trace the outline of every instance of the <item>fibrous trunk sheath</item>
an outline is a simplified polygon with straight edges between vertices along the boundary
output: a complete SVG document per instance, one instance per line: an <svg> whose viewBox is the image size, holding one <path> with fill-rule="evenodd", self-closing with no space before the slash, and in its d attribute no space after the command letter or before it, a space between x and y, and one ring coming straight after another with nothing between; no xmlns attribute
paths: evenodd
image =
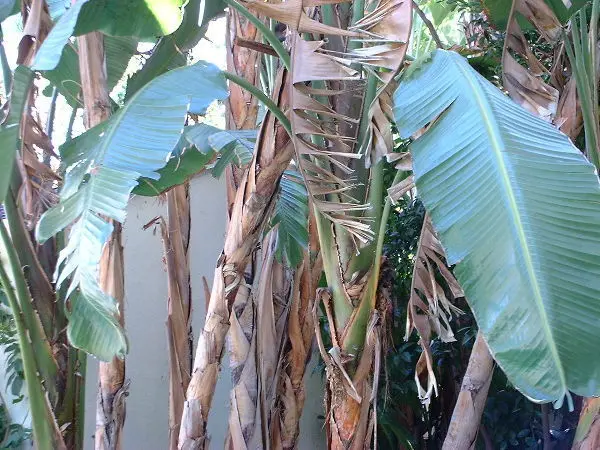
<svg viewBox="0 0 600 450"><path fill-rule="evenodd" d="M168 305L167 328L169 352L169 450L176 450L179 431L179 426L185 399L185 393L190 381L192 362L192 347L190 319L191 311L191 290L188 252L190 237L190 223L189 184L183 184L175 187L167 193L168 221L161 223L166 265L168 277Z"/></svg>
<svg viewBox="0 0 600 450"><path fill-rule="evenodd" d="M125 361L115 358L110 363L101 362L99 370L99 384L96 421L95 446L97 450L111 450L121 448L122 429L125 415L125 399L127 388L125 384ZM85 127L91 128L108 119L110 115L110 100L107 84L103 36L100 32L93 32L78 38L80 72L85 110ZM121 227L115 223L113 232L105 247L100 263L100 287L118 302L120 315L119 320L123 326L123 306L124 288L123 265L123 251L121 243Z"/></svg>
<svg viewBox="0 0 600 450"><path fill-rule="evenodd" d="M223 251L217 262L204 328L200 335L194 363L192 378L188 390L182 418L178 445L180 449L204 449L207 442L206 426L213 396L226 336L229 329L229 318L233 302L240 287L245 286L244 272L253 252L257 245L274 203L280 177L289 164L293 153L293 148L286 132L269 112L259 132L253 159L237 191L236 198L233 206ZM281 109L285 101L283 97L286 75L282 70L277 80L274 99Z"/></svg>

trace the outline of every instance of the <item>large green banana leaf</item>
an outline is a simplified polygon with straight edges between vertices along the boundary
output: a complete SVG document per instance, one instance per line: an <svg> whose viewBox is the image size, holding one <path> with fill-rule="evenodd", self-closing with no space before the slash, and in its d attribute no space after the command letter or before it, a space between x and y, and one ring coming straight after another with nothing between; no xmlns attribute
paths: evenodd
<svg viewBox="0 0 600 450"><path fill-rule="evenodd" d="M204 123L201 123L185 127L179 142L172 152L172 156L167 165L158 171L160 177L154 180L143 177L139 179L133 194L147 196L156 196L175 186L183 183L201 171L210 170L215 177L220 177L227 166L231 163L241 166L248 164L252 158L252 150L257 134L257 130L230 130L224 131Z"/></svg>
<svg viewBox="0 0 600 450"><path fill-rule="evenodd" d="M570 400L569 391L585 396L600 396L600 359L596 357L600 344L600 186L595 169L561 132L549 124L527 112L473 70L465 59L452 52L436 50L428 60L415 63L394 95L394 113L401 136L408 137L427 125L429 129L411 145L417 189L430 215L458 279L493 355L512 383L528 397L539 402Z"/></svg>
<svg viewBox="0 0 600 450"><path fill-rule="evenodd" d="M158 170L165 165L169 154L179 141L188 111L201 114L214 99L224 99L227 95L226 82L218 68L202 61L193 65L171 71L157 78L136 93L114 117L70 142L61 149L66 169L65 180L59 204L50 209L41 217L36 230L38 240L43 242L73 223L67 246L60 254L56 279L59 285L70 277L69 294L79 291L70 297L71 314L67 331L72 344L106 361L115 356L123 356L127 347L124 335L114 317L116 305L114 299L102 292L98 285L98 267L103 247L114 227L107 218L123 223L129 195L140 177L158 178Z"/></svg>

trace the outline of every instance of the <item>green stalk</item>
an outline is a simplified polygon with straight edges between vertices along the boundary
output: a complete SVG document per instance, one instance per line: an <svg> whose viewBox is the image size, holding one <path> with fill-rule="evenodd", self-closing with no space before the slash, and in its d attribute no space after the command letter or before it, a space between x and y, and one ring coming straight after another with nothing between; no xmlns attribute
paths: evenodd
<svg viewBox="0 0 600 450"><path fill-rule="evenodd" d="M263 92L269 92L269 77L267 65L266 60L263 60L259 65L260 68L259 73L259 80L261 88Z"/></svg>
<svg viewBox="0 0 600 450"><path fill-rule="evenodd" d="M263 83L263 92L266 92L270 96L272 92L271 90L274 83L274 75L272 71L273 67L271 62L274 58L270 55L263 54L263 64L265 69L264 72L266 76Z"/></svg>
<svg viewBox="0 0 600 450"><path fill-rule="evenodd" d="M223 0L227 5L233 8L250 21L261 33L277 54L286 68L286 69L290 70L291 64L291 59L289 54L283 45L273 31L247 9L235 0Z"/></svg>
<svg viewBox="0 0 600 450"><path fill-rule="evenodd" d="M70 438L69 442L74 448L79 449L83 448L84 438L85 402L85 376L87 356L82 350L69 346L68 351L68 364L67 368L65 392L62 402L63 408L58 414L59 423L64 424L70 424L67 432Z"/></svg>
<svg viewBox="0 0 600 450"><path fill-rule="evenodd" d="M590 41L589 40L587 24L587 17L586 8L582 8L579 12L580 22L580 36L581 50L583 57L582 59L585 65L585 69L589 79L592 72L591 59ZM592 87L591 84L590 82L590 87Z"/></svg>
<svg viewBox="0 0 600 450"><path fill-rule="evenodd" d="M371 312L376 307L377 293L381 268L381 261L386 231L392 204L388 195L379 218L377 238L374 247L373 257L370 259L373 263L372 269L369 275L368 283L364 291L356 314L353 318L353 321L348 328L348 332L344 338L342 345L344 351L353 352L363 347L365 338L365 332ZM398 170L392 183L393 186L407 176L407 172ZM384 186L382 180L380 185ZM380 203L381 197L378 198ZM378 165L382 165L381 161Z"/></svg>
<svg viewBox="0 0 600 450"><path fill-rule="evenodd" d="M55 87L53 87L52 95L49 109L45 132L49 139L52 140L52 136L54 127L55 116L57 99L58 99L58 89ZM44 153L44 164L50 165L50 153Z"/></svg>
<svg viewBox="0 0 600 450"><path fill-rule="evenodd" d="M79 388L75 408L76 421L78 425L76 432L76 448L83 448L84 444L85 418L85 391L87 367L87 355L84 351L77 349L77 364L75 376L79 378L78 383Z"/></svg>
<svg viewBox="0 0 600 450"><path fill-rule="evenodd" d="M384 165L382 161L369 169L360 165L356 169L356 178L364 183L356 189L355 197L361 199L367 196L371 207L366 211L366 215L374 219L373 226L375 230L378 225L382 209L381 200L383 197L383 169ZM377 77L369 75L367 81L367 85L361 115L363 119L359 124L358 139L362 151L366 151L366 136L371 122L367 119L371 105L376 96L378 83ZM350 260L349 269L350 274L359 270L366 270L372 265L372 261L374 248L373 242L361 249L359 253ZM368 185L368 192L365 192L365 185Z"/></svg>
<svg viewBox="0 0 600 450"><path fill-rule="evenodd" d="M581 103L581 108L584 121L584 130L586 145L586 153L596 167L600 167L600 157L598 144L600 139L600 131L598 127L598 118L597 111L598 107L593 104L592 83L590 76L586 69L587 65L583 59L582 43L580 37L579 27L576 18L572 19L572 30L573 42L572 46L568 35L564 34L565 44L565 48L575 76L578 93L578 97ZM595 73L592 78L595 80ZM584 44L588 45L588 41Z"/></svg>
<svg viewBox="0 0 600 450"><path fill-rule="evenodd" d="M316 207L313 207L316 221L324 272L332 295L335 324L337 332L341 332L352 315L353 307L346 294L339 265L338 252L336 241L333 234L333 225L328 218L324 217Z"/></svg>
<svg viewBox="0 0 600 450"><path fill-rule="evenodd" d="M46 271L42 266L34 247L30 236L23 223L23 219L17 206L15 198L22 182L19 172L15 170L12 175L11 186L5 199L4 206L8 220L8 225L13 245L18 250L20 265L28 267L27 282L31 292L36 295L33 299L33 306L41 323L43 334L51 339L55 337L56 321L54 304L55 300L54 290L47 278Z"/></svg>
<svg viewBox="0 0 600 450"><path fill-rule="evenodd" d="M364 17L365 4L365 0L354 0L352 3L352 14L351 25L354 25L360 20Z"/></svg>
<svg viewBox="0 0 600 450"><path fill-rule="evenodd" d="M49 139L52 139L54 125L56 106L58 95L58 91L56 87L53 87L52 95L49 109L45 132Z"/></svg>
<svg viewBox="0 0 600 450"><path fill-rule="evenodd" d="M68 126L65 140L66 142L71 140L72 138L73 128L77 113L78 109L77 107L74 107L69 118Z"/></svg>
<svg viewBox="0 0 600 450"><path fill-rule="evenodd" d="M17 296L22 317L30 338L31 344L34 348L34 357L39 371L42 377L47 384L47 388L53 399L57 395L54 388L57 375L57 365L52 353L47 337L45 334L39 317L34 309L28 287L21 267L21 263L11 239L3 222L0 230L7 235L2 234L2 239L8 259L11 265ZM9 224L15 220L19 220L19 216L16 213L16 206L9 195L4 205L7 218Z"/></svg>
<svg viewBox="0 0 600 450"><path fill-rule="evenodd" d="M267 109L276 117L288 133L292 137L291 123L283 111L266 95L254 85L247 80L229 72L223 72L225 77L225 78L238 85L249 92L262 102Z"/></svg>
<svg viewBox="0 0 600 450"><path fill-rule="evenodd" d="M275 57L271 55L267 55L270 66L271 78L269 79L270 83L270 88L269 93L272 94L272 90L274 89L275 81L277 70L277 61ZM275 27L276 23L273 19L269 19L269 28L275 36ZM280 42L279 40L278 38L278 42Z"/></svg>
<svg viewBox="0 0 600 450"><path fill-rule="evenodd" d="M600 0L593 0L591 17L590 22L589 45L591 48L591 52L590 57L592 70L591 74L593 82L592 86L596 87L592 91L592 105L594 109L594 116L598 118L598 75L596 71L597 63L597 43L598 41L597 30L599 22L600 8Z"/></svg>
<svg viewBox="0 0 600 450"><path fill-rule="evenodd" d="M55 450L60 444L60 434L43 389L42 383L37 374L36 360L33 347L27 338L29 334L19 305L31 301L26 286L16 280L24 279L20 266L14 257L14 249L4 223L0 220L0 237L8 255L9 264L16 286L16 292L2 263L0 263L0 280L3 286L14 317L22 360L31 414L36 447L41 450Z"/></svg>
<svg viewBox="0 0 600 450"><path fill-rule="evenodd" d="M323 24L331 26L334 26L334 13L333 6L330 4L326 4L321 6L321 11L323 15Z"/></svg>

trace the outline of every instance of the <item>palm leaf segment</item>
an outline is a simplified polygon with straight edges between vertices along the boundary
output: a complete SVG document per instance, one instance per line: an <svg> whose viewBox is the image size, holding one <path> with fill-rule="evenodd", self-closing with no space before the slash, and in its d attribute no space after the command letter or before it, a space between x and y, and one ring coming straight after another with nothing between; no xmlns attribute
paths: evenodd
<svg viewBox="0 0 600 450"><path fill-rule="evenodd" d="M512 383L533 400L562 402L565 396L570 399L569 390L583 396L598 396L600 392L600 362L591 357L600 345L600 187L595 169L561 132L517 105L473 70L466 60L454 53L438 50L426 61L415 65L394 95L396 120L402 136L407 137L429 124L428 130L411 145L417 187L445 249L449 264L456 265L455 272L493 355Z"/></svg>
<svg viewBox="0 0 600 450"><path fill-rule="evenodd" d="M214 99L224 99L227 95L226 84L218 68L202 61L192 66L174 70L154 80L133 96L120 111L107 122L96 127L71 142L62 149L66 168L65 181L59 204L46 212L37 224L37 239L43 242L73 223L67 247L60 254L56 277L59 285L71 276L69 295L79 288L78 295L70 296L71 312L68 334L73 345L94 354L105 361L116 355L122 356L126 350L125 338L114 316L116 309L116 301L100 290L98 282L98 266L104 245L114 228L108 218L123 223L129 195L140 177L158 178L157 170L164 166L171 151L179 141L188 111L201 114Z"/></svg>

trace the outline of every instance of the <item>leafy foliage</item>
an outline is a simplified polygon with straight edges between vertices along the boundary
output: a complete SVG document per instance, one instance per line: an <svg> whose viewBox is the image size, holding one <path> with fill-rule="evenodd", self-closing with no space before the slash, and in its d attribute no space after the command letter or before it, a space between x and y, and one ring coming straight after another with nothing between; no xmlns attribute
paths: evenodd
<svg viewBox="0 0 600 450"><path fill-rule="evenodd" d="M566 138L552 126L517 106L477 73L458 54L438 50L403 82L395 95L395 115L402 136L407 137L429 123L434 122L425 134L411 145L417 187L446 250L448 262L456 265L455 271L492 353L511 381L528 396L539 401L562 401L570 390L581 395L596 395L600 365L586 356L600 343L600 310L595 306L599 289L596 273L600 271L598 226L600 222L600 210L592 206L600 201L600 187L594 168Z"/></svg>
<svg viewBox="0 0 600 450"><path fill-rule="evenodd" d="M23 364L20 353L15 324L11 314L3 309L0 309L0 342L5 358L7 385L6 387L15 398L12 403L16 403L23 400L24 396L23 388L24 382ZM21 448L22 443L30 438L31 430L25 428L20 424L12 422L7 410L6 405L0 405L0 434L3 438L0 442L0 449ZM8 309L8 304L1 286L0 287L0 304Z"/></svg>
<svg viewBox="0 0 600 450"><path fill-rule="evenodd" d="M276 257L281 260L285 259L291 267L296 267L301 263L304 257L303 251L308 246L308 194L300 176L297 172L287 170L284 174L280 182L280 191L273 218L271 223L274 225L278 224L278 244Z"/></svg>
<svg viewBox="0 0 600 450"><path fill-rule="evenodd" d="M42 71L42 75L52 83L65 98L71 107L76 107L81 106L80 101L81 83L79 69L79 64L76 43L69 43L64 47L58 63L54 69ZM104 46L106 58L107 74L107 86L109 91L112 91L124 74L132 57L137 51L137 47L138 39L131 37L120 37L104 36Z"/></svg>
<svg viewBox="0 0 600 450"><path fill-rule="evenodd" d="M214 176L219 177L222 175L226 167L231 163L241 166L247 165L251 160L257 134L257 130L227 130L211 134L208 138L208 142L211 148L218 152L219 156L212 170Z"/></svg>
<svg viewBox="0 0 600 450"><path fill-rule="evenodd" d="M215 177L220 177L227 166L232 163L238 166L244 166L250 162L254 143L257 134L255 130L224 131L207 124L201 123L185 127L181 137L166 166L158 171L160 177L155 180L145 177L140 178L137 187L133 190L134 194L149 196L156 196L175 186L183 183L194 175L209 169Z"/></svg>
<svg viewBox="0 0 600 450"><path fill-rule="evenodd" d="M182 184L192 177L207 168L207 167L214 158L214 153L202 153L193 148L189 148L184 150L181 154L172 156L166 166L158 171L159 178L155 180L147 177L143 177L138 180L138 185L133 189L132 193L137 195L148 196L156 196L177 185Z"/></svg>
<svg viewBox="0 0 600 450"><path fill-rule="evenodd" d="M159 36L169 35L179 27L183 18L183 6L188 2L185 0L95 0L90 2L86 1L80 12L75 31L76 36L97 30L113 36L136 36L143 40L152 40Z"/></svg>
<svg viewBox="0 0 600 450"><path fill-rule="evenodd" d="M201 61L192 66L174 70L152 81L131 98L118 113L108 121L69 142L61 151L65 160L65 184L62 191L60 204L47 211L38 222L36 233L39 241L43 242L75 221L67 245L62 251L58 262L57 281L58 285L71 276L69 294L80 288L70 299L71 313L67 332L72 345L94 354L105 361L116 355L123 356L126 350L125 338L114 316L116 312L114 299L103 293L98 285L98 267L103 247L113 228L110 219L122 222L125 218L125 211L129 195L141 176L153 179L160 177L156 171L164 166L168 156L179 141L187 112L202 113L215 98L226 98L227 92L224 79L216 67Z"/></svg>
<svg viewBox="0 0 600 450"><path fill-rule="evenodd" d="M24 378L23 365L19 348L18 340L16 336L16 329L12 315L4 310L0 310L0 344L3 348L6 359L7 377L7 389L9 389L12 395L16 397L15 402L23 400L23 384ZM8 308L9 306L1 286L0 287L0 304Z"/></svg>
<svg viewBox="0 0 600 450"><path fill-rule="evenodd" d="M128 81L126 91L126 99L128 99L143 86L156 77L171 69L185 65L187 61L186 53L205 35L209 22L224 11L224 2L212 0L189 0L185 6L183 19L180 26L173 34L165 36L158 41L151 54L140 70L132 75ZM203 14L201 24L198 20L201 10Z"/></svg>
<svg viewBox="0 0 600 450"><path fill-rule="evenodd" d="M15 423L11 423L8 413L5 407L0 407L0 436L4 437L0 443L0 450L17 449L21 449L24 445L31 437L31 430L22 426L21 424Z"/></svg>

